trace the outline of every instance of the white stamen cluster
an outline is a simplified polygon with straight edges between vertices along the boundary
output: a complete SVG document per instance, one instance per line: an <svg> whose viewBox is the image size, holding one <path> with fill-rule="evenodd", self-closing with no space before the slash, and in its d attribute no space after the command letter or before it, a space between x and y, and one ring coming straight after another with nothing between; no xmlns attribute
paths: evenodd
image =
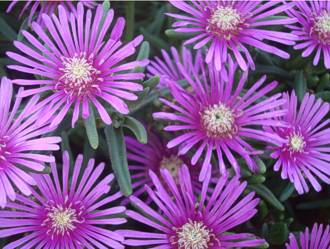
<svg viewBox="0 0 330 249"><path fill-rule="evenodd" d="M324 10L324 11L321 12L321 14L314 17L314 25L312 29L315 33L316 32L321 42L326 44L330 44L330 13Z"/></svg>
<svg viewBox="0 0 330 249"><path fill-rule="evenodd" d="M83 205L78 210L72 206L72 204L67 205L69 201L65 200L65 205L60 204L56 205L52 202L47 204L46 208L47 214L45 219L41 225L48 228L47 233L51 235L53 239L54 235L59 236L64 236L65 234L69 235L71 231L75 230L77 225L83 223L84 219L80 216L82 216Z"/></svg>
<svg viewBox="0 0 330 249"><path fill-rule="evenodd" d="M215 33L215 34L224 38L228 40L230 40L232 36L233 35L238 32L240 28L240 24L244 23L243 22L243 19L240 15L238 11L234 8L230 6L219 6L218 8L213 11L213 13L208 21L209 24L207 28L207 31Z"/></svg>
<svg viewBox="0 0 330 249"><path fill-rule="evenodd" d="M306 144L302 135L296 133L292 133L289 137L289 139L288 146L290 151L295 152L303 152L304 148Z"/></svg>
<svg viewBox="0 0 330 249"><path fill-rule="evenodd" d="M193 221L189 220L189 222L183 225L177 232L177 236L178 240L177 241L178 248L183 249L207 249L213 236L210 230L205 226L203 222L199 221Z"/></svg>
<svg viewBox="0 0 330 249"><path fill-rule="evenodd" d="M179 169L180 169L183 164L183 162L179 157L175 155L171 155L170 157L163 157L163 158L160 163L160 168L164 168L167 169L174 179L177 180L178 176Z"/></svg>
<svg viewBox="0 0 330 249"><path fill-rule="evenodd" d="M206 131L207 135L210 137L216 138L231 137L232 135L235 131L235 116L233 112L230 108L225 105L221 103L210 106L203 111L201 115L202 122L203 126Z"/></svg>
<svg viewBox="0 0 330 249"><path fill-rule="evenodd" d="M73 96L73 95L80 96L85 94L89 92L94 89L99 90L98 83L103 80L97 76L101 73L101 72L94 68L92 63L93 59L93 55L87 57L85 52L79 55L75 54L72 58L62 58L63 67L59 69L64 73L59 80L59 85L63 85L63 88L65 92ZM54 87L59 89L59 86Z"/></svg>

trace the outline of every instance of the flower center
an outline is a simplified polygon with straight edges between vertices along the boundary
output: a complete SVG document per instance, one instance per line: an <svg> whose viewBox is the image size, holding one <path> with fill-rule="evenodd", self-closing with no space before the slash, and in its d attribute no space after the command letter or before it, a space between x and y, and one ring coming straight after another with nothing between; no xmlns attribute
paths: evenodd
<svg viewBox="0 0 330 249"><path fill-rule="evenodd" d="M46 226L48 228L47 233L47 234L56 235L65 236L63 235L68 234L76 228L77 224L81 224L84 220L81 216L81 211L79 212L74 208L71 205L67 206L58 205L54 206L52 205L46 207L47 213L46 217L42 224L42 226Z"/></svg>
<svg viewBox="0 0 330 249"><path fill-rule="evenodd" d="M209 246L211 240L214 235L212 235L211 231L205 226L203 222L199 221L193 221L189 220L189 222L185 224L180 228L177 231L177 243L179 248L186 249L207 249Z"/></svg>
<svg viewBox="0 0 330 249"><path fill-rule="evenodd" d="M330 44L330 14L325 10L323 11L322 11L320 15L314 17L314 25L312 29L318 36L318 37L322 43L329 44Z"/></svg>
<svg viewBox="0 0 330 249"><path fill-rule="evenodd" d="M177 182L178 178L178 174L179 170L183 164L183 162L179 157L175 155L171 155L170 157L163 157L162 161L160 163L160 168L164 168L167 169L172 176Z"/></svg>
<svg viewBox="0 0 330 249"><path fill-rule="evenodd" d="M74 96L78 97L86 95L96 90L100 91L99 86L99 82L103 80L97 76L101 73L93 67L93 56L86 57L86 53L82 53L79 55L75 54L72 58L62 58L62 63L63 67L59 69L63 72L63 73L55 87L56 90L63 90L72 97Z"/></svg>
<svg viewBox="0 0 330 249"><path fill-rule="evenodd" d="M208 136L211 137L216 138L231 137L232 135L235 131L235 116L232 110L232 109L221 103L210 106L203 111L201 116L202 120L202 124Z"/></svg>
<svg viewBox="0 0 330 249"><path fill-rule="evenodd" d="M290 151L295 152L302 152L304 148L306 143L305 142L303 136L299 134L293 133L293 134L289 136L289 140L288 145Z"/></svg>
<svg viewBox="0 0 330 249"><path fill-rule="evenodd" d="M240 25L243 24L243 19L240 15L238 11L230 6L219 6L211 15L211 16L208 20L208 22L207 31L211 32L217 35L218 36L225 38L226 40L230 40L233 35L237 34L240 29Z"/></svg>

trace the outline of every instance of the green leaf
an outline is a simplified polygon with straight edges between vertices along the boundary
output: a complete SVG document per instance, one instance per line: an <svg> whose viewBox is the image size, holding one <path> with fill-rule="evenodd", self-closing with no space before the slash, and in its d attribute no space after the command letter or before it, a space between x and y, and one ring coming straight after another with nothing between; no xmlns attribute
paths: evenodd
<svg viewBox="0 0 330 249"><path fill-rule="evenodd" d="M104 127L106 141L108 146L108 151L110 156L112 168L114 172L121 191L126 197L132 194L132 190L130 173L128 167L126 148L123 131L123 127L115 128L113 125Z"/></svg>
<svg viewBox="0 0 330 249"><path fill-rule="evenodd" d="M62 137L61 144L61 152L67 151L69 155L70 161L70 165L74 164L73 163L73 157L71 148L69 139L68 134L68 132L64 131L62 131L61 134L61 139Z"/></svg>
<svg viewBox="0 0 330 249"><path fill-rule="evenodd" d="M17 38L17 34L12 27L8 25L6 21L1 17L0 18L0 34L9 41L12 41L16 39Z"/></svg>
<svg viewBox="0 0 330 249"><path fill-rule="evenodd" d="M140 31L144 36L147 41L148 41L157 48L159 49L163 49L168 50L169 48L169 46L167 42L166 42L162 39L158 37L153 35L147 31L147 30L142 27L140 27Z"/></svg>
<svg viewBox="0 0 330 249"><path fill-rule="evenodd" d="M306 210L312 209L329 208L330 206L330 199L324 199L322 200L309 202L301 203L297 205L297 209Z"/></svg>
<svg viewBox="0 0 330 249"><path fill-rule="evenodd" d="M133 1L128 1L124 3L125 5L126 23L125 29L126 27L125 39L126 41L130 41L132 40L134 35L135 13L135 2Z"/></svg>
<svg viewBox="0 0 330 249"><path fill-rule="evenodd" d="M93 108L91 106L90 108L90 114L88 118L86 119L84 119L84 123L88 139L88 140L90 144L93 149L97 149L99 144L99 139L96 124Z"/></svg>
<svg viewBox="0 0 330 249"><path fill-rule="evenodd" d="M269 189L265 186L261 184L257 185L252 185L248 186L248 190L249 189L256 192L256 193L264 199L270 204L277 209L281 211L284 211L285 208L284 207L282 204Z"/></svg>
<svg viewBox="0 0 330 249"><path fill-rule="evenodd" d="M158 85L160 78L159 76L154 76L143 82L144 87L149 87L147 88L153 89Z"/></svg>
<svg viewBox="0 0 330 249"><path fill-rule="evenodd" d="M177 32L173 29L169 29L165 30L165 35L170 38L181 39L186 39L191 37L195 35L197 33L185 33Z"/></svg>
<svg viewBox="0 0 330 249"><path fill-rule="evenodd" d="M285 187L280 196L280 201L283 202L287 200L293 193L295 189L293 184L291 183L287 183L289 184Z"/></svg>
<svg viewBox="0 0 330 249"><path fill-rule="evenodd" d="M259 173L261 174L265 174L267 169L266 165L264 163L261 159L257 159L256 162L259 167Z"/></svg>
<svg viewBox="0 0 330 249"><path fill-rule="evenodd" d="M306 81L304 77L303 71L301 70L300 70L295 74L294 85L295 91L298 98L301 101L306 91L307 86Z"/></svg>
<svg viewBox="0 0 330 249"><path fill-rule="evenodd" d="M325 101L330 102L330 91L321 91L323 92L319 92L315 94L317 97L321 98Z"/></svg>
<svg viewBox="0 0 330 249"><path fill-rule="evenodd" d="M248 180L248 183L251 184L259 184L263 183L266 179L264 176L260 175L255 175L251 176Z"/></svg>
<svg viewBox="0 0 330 249"><path fill-rule="evenodd" d="M318 83L316 91L318 92L322 91L328 87L330 86L330 73L326 73L323 75L322 76L319 81L319 85Z"/></svg>
<svg viewBox="0 0 330 249"><path fill-rule="evenodd" d="M286 223L280 222L281 223L276 223L271 225L268 233L266 237L269 242L273 245L281 245L285 243L289 235L289 231L288 227Z"/></svg>
<svg viewBox="0 0 330 249"><path fill-rule="evenodd" d="M143 41L141 45L137 56L137 60L141 60L149 58L150 52L150 45L148 41Z"/></svg>
<svg viewBox="0 0 330 249"><path fill-rule="evenodd" d="M108 0L104 0L102 4L103 10L105 14L110 8L110 1Z"/></svg>
<svg viewBox="0 0 330 249"><path fill-rule="evenodd" d="M144 126L143 126L141 122L132 117L128 116L127 116L124 122L123 126L131 130L135 136L138 141L143 144L146 144L147 142L147 133Z"/></svg>
<svg viewBox="0 0 330 249"><path fill-rule="evenodd" d="M263 65L257 64L256 66L256 70L251 73L253 74L257 73L264 74L273 74L274 76L278 76L284 78L291 78L290 72L289 74L286 70L282 70L284 69L271 65L273 66Z"/></svg>

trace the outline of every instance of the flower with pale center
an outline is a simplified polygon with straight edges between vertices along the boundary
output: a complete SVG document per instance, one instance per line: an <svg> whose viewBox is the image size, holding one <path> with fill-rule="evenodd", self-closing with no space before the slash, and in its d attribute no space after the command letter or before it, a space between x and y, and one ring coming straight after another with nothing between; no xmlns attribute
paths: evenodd
<svg viewBox="0 0 330 249"><path fill-rule="evenodd" d="M226 38L224 39L229 40L231 39L233 35L237 34L240 29L240 26L243 22L243 18L242 20L241 16L238 11L234 8L230 6L219 6L218 8L214 10L209 20L208 21L207 31L213 33L218 36L221 37Z"/></svg>
<svg viewBox="0 0 330 249"><path fill-rule="evenodd" d="M57 205L51 204L45 209L47 210L47 214L45 219L42 224L42 226L47 226L48 230L47 233L51 234L53 238L54 235L59 236L57 235L63 236L66 234L68 234L76 229L77 224L78 224L82 223L84 219L80 217L82 212L72 207L72 205L68 205L63 206L62 204Z"/></svg>
<svg viewBox="0 0 330 249"><path fill-rule="evenodd" d="M317 35L320 41L325 44L330 44L330 13L325 10L318 15L315 15L314 20L314 24L312 28L312 32L313 30Z"/></svg>
<svg viewBox="0 0 330 249"><path fill-rule="evenodd" d="M78 97L87 95L95 90L100 91L99 84L102 80L102 78L99 78L100 71L94 68L93 63L93 55L88 56L87 58L86 53L82 53L79 55L75 54L72 58L62 58L63 67L59 70L63 72L63 73L55 87L55 89L64 89L64 91L72 97Z"/></svg>
<svg viewBox="0 0 330 249"><path fill-rule="evenodd" d="M290 151L295 152L303 152L305 145L306 144L302 135L294 133L290 135L289 138L288 146Z"/></svg>
<svg viewBox="0 0 330 249"><path fill-rule="evenodd" d="M177 239L177 241L174 241L180 249L206 249L209 247L212 237L214 237L211 232L204 224L202 221L195 221L189 220L189 221L176 231Z"/></svg>
<svg viewBox="0 0 330 249"><path fill-rule="evenodd" d="M171 155L170 157L163 157L163 158L160 163L160 168L164 168L167 169L172 176L177 182L178 178L178 173L180 168L182 167L183 163L182 159L175 155Z"/></svg>
<svg viewBox="0 0 330 249"><path fill-rule="evenodd" d="M204 128L208 136L214 138L224 138L231 137L235 130L235 116L232 109L221 103L211 106L207 107L201 114L202 125Z"/></svg>

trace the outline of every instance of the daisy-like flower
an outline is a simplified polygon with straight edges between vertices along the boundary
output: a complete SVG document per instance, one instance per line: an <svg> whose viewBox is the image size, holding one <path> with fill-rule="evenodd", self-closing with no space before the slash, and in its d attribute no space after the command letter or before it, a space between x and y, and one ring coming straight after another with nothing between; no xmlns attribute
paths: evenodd
<svg viewBox="0 0 330 249"><path fill-rule="evenodd" d="M208 189L211 188L210 180L211 174L208 174L204 182L200 196L195 195L193 189L188 167L184 166L179 169L179 186L175 185L175 180L167 170L163 169L161 173L163 180L159 179L151 170L150 173L155 189L145 186L148 194L154 203L159 209L159 213L133 195L130 198L131 202L144 213L140 213L130 210L125 213L131 218L150 227L152 232L142 231L120 230L120 233L125 236L125 244L132 246L148 246L148 248L173 248L196 249L237 248L256 247L266 242L257 238L253 235L248 233L232 233L231 230L237 226L247 221L257 213L256 206L260 200L254 198L254 193L252 192L241 198L241 196L246 187L246 183L240 183L237 176L230 180L225 176L219 178L210 196L207 196Z"/></svg>
<svg viewBox="0 0 330 249"><path fill-rule="evenodd" d="M11 52L6 53L9 57L20 63L20 65L10 65L9 68L19 71L42 77L42 79L14 79L14 83L21 85L33 86L35 88L21 92L21 96L28 96L38 93L50 93L40 105L49 105L49 111L45 118L53 117L52 125L59 124L73 105L72 127L76 123L81 111L85 120L89 115L89 105L94 105L103 121L107 124L113 122L104 106L103 101L122 114L129 114L129 109L124 100L132 101L137 99L137 95L131 92L144 90L142 85L132 81L140 80L144 77L144 73L137 73L130 71L138 66L145 66L148 60L121 63L134 53L144 37L140 36L125 45L120 41L126 21L122 18L118 19L111 32L109 28L114 16L113 9L105 13L102 6L98 5L94 18L90 9L85 12L83 4L78 3L77 15L69 14L61 4L58 9L58 15L43 15L45 30L35 21L32 26L37 36L25 31L21 32L27 41L28 45L18 41L14 42L15 45L22 54ZM105 36L110 33L110 38L105 40Z"/></svg>
<svg viewBox="0 0 330 249"><path fill-rule="evenodd" d="M5 208L8 199L12 201L16 200L16 188L25 195L30 195L31 191L28 185L35 185L36 182L29 172L34 171L43 171L45 168L44 163L54 161L54 157L44 154L43 152L58 150L60 146L56 145L62 140L58 137L50 136L42 136L53 130L47 122L43 123L38 122L44 111L36 111L36 107L39 97L34 95L23 108L21 104L22 99L18 96L11 107L13 91L13 84L6 78L2 78L0 89L0 180L0 207ZM24 89L19 89L20 94Z"/></svg>
<svg viewBox="0 0 330 249"><path fill-rule="evenodd" d="M188 166L192 180L193 188L197 191L201 189L201 184L198 180L198 177L200 169L200 165L192 166L189 159L183 155L178 155L177 149L168 149L164 141L153 132L149 132L148 137L148 144L141 144L135 139L131 137L126 137L127 155L130 162L129 167L133 181L132 185L134 192L133 194L137 197L145 193L144 185L152 186L152 181L149 175L149 171L151 170L159 176L161 169L167 169L174 179L177 184L179 180L178 175L180 168L184 165Z"/></svg>
<svg viewBox="0 0 330 249"><path fill-rule="evenodd" d="M193 148L195 148L191 162L194 166L205 151L205 155L199 180L203 180L208 165L210 164L213 152L217 155L221 174L226 174L225 159L226 158L239 176L240 169L236 159L238 157L231 152L234 152L243 158L252 171L257 171L258 167L253 157L262 152L256 150L244 140L246 138L279 144L281 139L273 135L258 128L258 126L283 126L282 122L273 120L272 117L279 117L285 114L285 110L275 110L283 105L284 101L280 93L268 98L264 98L266 94L273 90L276 86L278 82L272 82L264 86L262 86L266 79L265 75L246 91L243 90L248 74L244 72L237 83L233 80L238 66L229 58L228 70L216 71L212 65L205 69L205 64L201 65L201 72L199 75L194 70L190 76L179 63L181 72L192 89L186 90L182 88L177 84L170 84L170 92L175 102L171 102L165 99L160 100L174 111L171 111L154 113L154 118L167 120L173 123L165 127L165 131L174 132L179 135L167 143L168 148L179 146L178 154L185 154Z"/></svg>
<svg viewBox="0 0 330 249"><path fill-rule="evenodd" d="M289 243L286 243L286 249L329 249L330 247L330 227L328 224L325 228L323 224L318 225L314 223L311 233L307 227L305 230L305 232L301 232L298 241L297 238L292 234L290 234L289 239Z"/></svg>
<svg viewBox="0 0 330 249"><path fill-rule="evenodd" d="M125 207L121 206L108 206L111 202L121 197L120 192L109 195L110 187L109 185L115 177L111 174L102 179L101 175L104 169L104 164L102 163L95 167L94 164L94 159L90 159L85 170L82 166L83 156L79 155L70 170L70 161L67 151L63 155L63 165L61 174L57 171L57 167L55 163L51 163L51 175L36 175L37 189L32 189L32 197L28 198L18 194L16 202L9 202L7 210L0 211L0 238L16 235L20 235L22 237L6 245L3 249L22 248L56 248L60 249L77 248L125 248L122 244L123 238L119 233L110 230L112 225L116 225L125 223L126 219L117 216L125 211ZM71 176L69 172L73 172Z"/></svg>
<svg viewBox="0 0 330 249"><path fill-rule="evenodd" d="M213 61L217 70L221 69L223 63L227 62L229 53L233 54L240 67L245 71L249 68L255 69L253 60L247 46L256 48L263 51L274 54L286 59L289 59L289 54L278 48L272 45L265 43L266 40L280 43L286 45L295 45L294 41L297 37L295 35L284 32L265 29L265 27L276 25L293 24L297 19L284 17L280 18L273 18L278 14L292 7L292 4L282 4L277 1L212 1L208 0L204 1L182 1L170 0L171 4L186 14L179 14L169 13L168 15L177 19L173 26L177 32L190 33L194 36L185 42L185 44L195 44L194 49L199 49L205 45L210 44L209 50L205 59L207 63Z"/></svg>
<svg viewBox="0 0 330 249"><path fill-rule="evenodd" d="M20 12L19 18L22 18L23 14L27 12L29 12L28 19L28 24L32 24L31 23L35 15L37 16L35 20L36 22L41 23L42 21L42 14L46 14L50 15L55 12L60 3L61 4L62 4L65 9L69 12L71 12L76 13L76 9L75 5L72 0L58 1L59 0L53 1L41 1L27 0L24 5L24 6ZM83 0L79 1L87 7L92 9L96 6L96 2ZM18 0L12 0L7 9L7 13L11 12L12 10L18 2L21 2Z"/></svg>
<svg viewBox="0 0 330 249"><path fill-rule="evenodd" d="M298 20L297 26L293 25L288 25L288 27L292 29L292 33L298 36L299 43L293 47L298 50L303 49L302 56L307 57L311 55L315 50L316 52L313 61L314 66L318 64L322 54L323 56L324 64L327 69L330 69L330 5L329 1L316 0L312 1L295 1L296 7L286 11L288 15Z"/></svg>
<svg viewBox="0 0 330 249"><path fill-rule="evenodd" d="M163 58L155 57L150 63L147 68L149 77L156 76L160 76L160 81L158 85L158 89L166 88L168 80L174 81L178 81L183 79L184 77L181 73L177 66L177 62L181 62L187 71L194 70L198 72L201 61L201 53L202 52L198 51L194 59L192 54L188 48L182 47L182 51L180 56L175 47L171 47L171 55L164 50L161 51ZM193 68L189 67L193 64Z"/></svg>
<svg viewBox="0 0 330 249"><path fill-rule="evenodd" d="M271 157L277 159L274 168L277 171L281 169L281 176L284 180L288 178L294 185L299 194L310 191L306 180L308 180L316 191L320 191L321 187L318 181L321 180L330 185L330 160L329 155L330 151L329 147L330 129L325 127L330 123L330 119L323 120L329 111L329 104L324 102L313 95L306 93L299 108L296 95L293 91L291 96L288 93L284 94L284 98L286 102L285 106L288 110L287 114L280 119L289 125L284 128L265 128L266 131L275 133L283 139L283 143L279 146L269 147L273 151Z"/></svg>

